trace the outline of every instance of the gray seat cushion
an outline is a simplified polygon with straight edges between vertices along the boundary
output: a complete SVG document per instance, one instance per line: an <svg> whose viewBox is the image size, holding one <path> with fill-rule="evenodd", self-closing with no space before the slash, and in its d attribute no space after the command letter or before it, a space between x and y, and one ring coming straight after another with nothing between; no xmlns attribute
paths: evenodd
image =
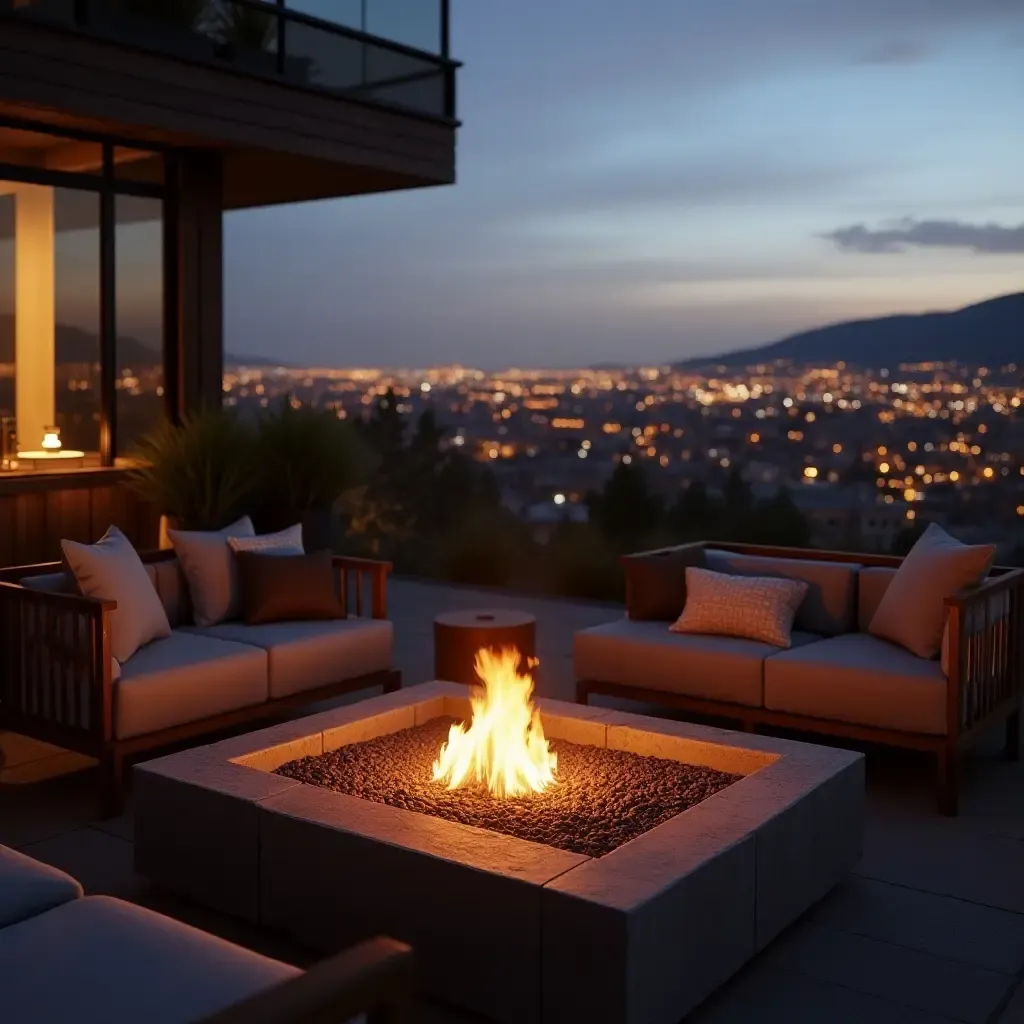
<svg viewBox="0 0 1024 1024"><path fill-rule="evenodd" d="M203 636L253 646L265 651L269 661L269 694L274 699L392 668L393 627L390 621L350 617L345 619L320 621L289 621L249 626L238 622L224 623L204 629L192 626L191 631Z"/></svg>
<svg viewBox="0 0 1024 1024"><path fill-rule="evenodd" d="M221 713L266 702L268 694L267 652L253 646L234 643L184 630L174 630L169 637L146 645L121 666L121 676L115 686L115 731L118 739L131 738Z"/></svg>
<svg viewBox="0 0 1024 1024"><path fill-rule="evenodd" d="M0 846L0 929L42 913L82 895L82 888L74 878L57 869L4 846Z"/></svg>
<svg viewBox="0 0 1024 1024"><path fill-rule="evenodd" d="M708 548L705 552L706 567L714 571L740 575L775 576L807 582L809 589L794 619L794 629L829 636L835 636L855 629L858 564L809 559L755 556Z"/></svg>
<svg viewBox="0 0 1024 1024"><path fill-rule="evenodd" d="M765 705L767 709L885 729L932 735L946 734L946 680L937 661L919 658L902 648L869 635L856 633L824 640L809 647L778 653L765 661Z"/></svg>
<svg viewBox="0 0 1024 1024"><path fill-rule="evenodd" d="M0 931L0 991L3 1001L2 1018L6 1024L186 1024L300 974L298 969L256 954L141 907L99 895L76 900L47 913Z"/></svg>
<svg viewBox="0 0 1024 1024"><path fill-rule="evenodd" d="M574 671L577 679L609 683L755 707L763 705L763 665L767 657L778 652L779 648L758 641L728 637L671 633L664 622L634 621L623 619L578 632L574 638ZM794 632L791 637L794 648L820 639L812 634Z"/></svg>

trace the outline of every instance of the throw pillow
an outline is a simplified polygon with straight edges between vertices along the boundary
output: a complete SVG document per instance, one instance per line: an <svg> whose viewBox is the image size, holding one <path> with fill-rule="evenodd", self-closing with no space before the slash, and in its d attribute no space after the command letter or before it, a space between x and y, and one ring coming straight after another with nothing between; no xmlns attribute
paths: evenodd
<svg viewBox="0 0 1024 1024"><path fill-rule="evenodd" d="M939 654L945 622L944 600L963 588L977 585L990 570L995 552L995 545L966 546L933 523L917 541L900 566L885 592L869 625L869 633L902 646L922 658L933 659Z"/></svg>
<svg viewBox="0 0 1024 1024"><path fill-rule="evenodd" d="M237 568L233 554L228 545L229 537L253 537L255 533L250 517L246 516L220 531L189 531L169 530L168 533L187 583L192 604L194 621L197 626L205 628L238 616L238 591Z"/></svg>
<svg viewBox="0 0 1024 1024"><path fill-rule="evenodd" d="M780 578L736 576L690 566L686 571L687 600L679 619L669 629L676 633L722 635L754 640L784 648L791 647L791 629L796 613L808 590L807 582Z"/></svg>
<svg viewBox="0 0 1024 1024"><path fill-rule="evenodd" d="M236 554L243 551L260 552L267 554L286 555L299 555L305 553L303 542L302 527L301 523L278 532L247 537L228 537L228 544Z"/></svg>
<svg viewBox="0 0 1024 1024"><path fill-rule="evenodd" d="M676 621L686 604L686 569L692 566L705 567L704 547L687 547L631 556L624 559L627 588L627 615L633 621Z"/></svg>
<svg viewBox="0 0 1024 1024"><path fill-rule="evenodd" d="M296 555L286 555L241 551L236 554L241 586L241 601L244 621L251 625L282 621L339 619L345 617L345 610L340 599L330 552Z"/></svg>
<svg viewBox="0 0 1024 1024"><path fill-rule="evenodd" d="M124 663L142 646L154 640L168 637L171 631L166 612L145 566L127 537L113 525L98 543L89 545L67 540L61 542L64 558L83 595L91 598L115 601L118 607L111 613L111 655L118 663Z"/></svg>

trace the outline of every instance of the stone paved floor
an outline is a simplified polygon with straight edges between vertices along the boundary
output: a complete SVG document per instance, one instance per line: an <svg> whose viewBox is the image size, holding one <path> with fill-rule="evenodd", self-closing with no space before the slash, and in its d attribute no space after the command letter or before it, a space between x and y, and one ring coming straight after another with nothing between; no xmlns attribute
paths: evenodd
<svg viewBox="0 0 1024 1024"><path fill-rule="evenodd" d="M689 1018L696 1024L933 1024L956 1021L972 1024L1024 1024L1024 766L999 759L995 736L967 762L962 815L948 820L934 814L930 761L917 755L880 751L868 752L869 804L864 857L856 873ZM155 908L269 954L303 964L304 954L269 935L155 891L132 870L132 814L110 822L95 820L93 780L89 771L41 782L27 781L67 762L42 758L38 746L0 735L0 841L71 872L92 892L117 895ZM409 685L431 678L433 616L443 610L492 606L528 608L538 616L539 692L545 696L572 698L571 639L574 631L619 614L608 606L508 597L420 582L395 581L390 597L399 665ZM440 1006L423 1004L420 1019L429 1024L453 1024L473 1019Z"/></svg>

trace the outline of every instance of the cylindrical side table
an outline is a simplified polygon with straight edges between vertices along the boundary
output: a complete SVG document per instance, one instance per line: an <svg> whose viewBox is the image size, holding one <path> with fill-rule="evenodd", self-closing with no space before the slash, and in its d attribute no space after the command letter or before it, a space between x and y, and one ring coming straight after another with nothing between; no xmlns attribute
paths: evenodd
<svg viewBox="0 0 1024 1024"><path fill-rule="evenodd" d="M536 620L533 615L517 611L488 609L477 611L461 611L442 614L436 617L434 624L435 662L434 679L473 685L481 684L474 667L477 652L482 648L515 646L522 656L521 671L526 668L526 659L535 657L536 649L535 630Z"/></svg>

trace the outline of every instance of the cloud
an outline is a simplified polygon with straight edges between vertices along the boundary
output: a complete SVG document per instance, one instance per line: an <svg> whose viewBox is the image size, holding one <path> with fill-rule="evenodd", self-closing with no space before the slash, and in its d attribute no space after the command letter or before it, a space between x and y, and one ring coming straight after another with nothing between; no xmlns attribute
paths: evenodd
<svg viewBox="0 0 1024 1024"><path fill-rule="evenodd" d="M993 223L973 224L957 221L933 220L919 220L906 218L872 229L862 224L838 228L822 236L844 250L865 253L895 253L907 251L909 247L967 249L980 254L997 254L1024 253L1024 225L1006 226Z"/></svg>
<svg viewBox="0 0 1024 1024"><path fill-rule="evenodd" d="M871 65L892 65L915 64L919 63L926 59L930 52L929 48L922 43L907 39L894 39L871 48L865 51L857 58L856 63Z"/></svg>

